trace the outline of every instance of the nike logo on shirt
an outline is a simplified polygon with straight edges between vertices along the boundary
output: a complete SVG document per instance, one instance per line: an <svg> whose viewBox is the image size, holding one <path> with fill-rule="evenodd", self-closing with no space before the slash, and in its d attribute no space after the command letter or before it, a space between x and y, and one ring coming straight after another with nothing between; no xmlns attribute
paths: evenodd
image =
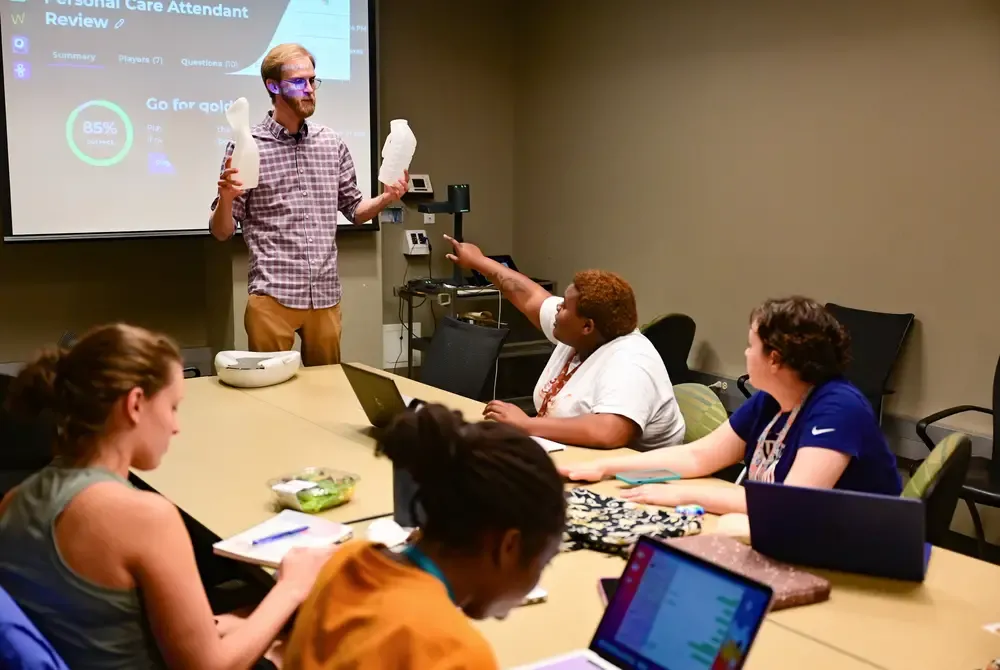
<svg viewBox="0 0 1000 670"><path fill-rule="evenodd" d="M826 428L822 429L815 427L813 427L811 432L813 436L817 436L833 432L836 430L833 428Z"/></svg>

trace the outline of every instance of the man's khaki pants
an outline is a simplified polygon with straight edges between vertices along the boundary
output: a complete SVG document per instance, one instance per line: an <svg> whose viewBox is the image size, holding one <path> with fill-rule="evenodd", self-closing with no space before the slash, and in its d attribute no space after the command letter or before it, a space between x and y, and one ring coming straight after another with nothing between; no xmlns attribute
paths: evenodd
<svg viewBox="0 0 1000 670"><path fill-rule="evenodd" d="M309 366L336 364L340 362L341 312L339 304L326 309L295 309L286 307L270 296L258 295L249 295L244 320L250 350L256 352L291 351L294 344L294 336L297 331L302 341L301 353L304 365Z"/></svg>

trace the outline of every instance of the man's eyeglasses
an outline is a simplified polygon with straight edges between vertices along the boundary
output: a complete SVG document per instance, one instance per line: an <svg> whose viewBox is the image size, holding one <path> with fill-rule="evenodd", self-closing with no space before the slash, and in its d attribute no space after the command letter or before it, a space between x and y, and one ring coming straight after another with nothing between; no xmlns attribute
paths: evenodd
<svg viewBox="0 0 1000 670"><path fill-rule="evenodd" d="M318 78L313 78L309 79L305 78L294 78L290 79L282 80L283 87L296 92L305 92L310 85L314 91L321 87L322 80Z"/></svg>

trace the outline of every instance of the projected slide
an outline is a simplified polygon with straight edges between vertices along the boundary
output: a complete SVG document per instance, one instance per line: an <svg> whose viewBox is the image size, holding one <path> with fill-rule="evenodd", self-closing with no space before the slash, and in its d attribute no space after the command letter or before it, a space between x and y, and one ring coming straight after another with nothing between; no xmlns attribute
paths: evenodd
<svg viewBox="0 0 1000 670"><path fill-rule="evenodd" d="M6 130L10 171L11 231L14 236L83 235L207 230L209 210L224 150L232 133L224 112L235 98L248 98L253 124L262 120L271 105L259 73L268 49L283 42L300 42L316 56L316 77L322 80L313 121L331 127L345 138L356 165L359 186L364 194L372 193L372 113L370 98L368 0L267 0L184 2L176 0L3 0L2 34Z"/></svg>

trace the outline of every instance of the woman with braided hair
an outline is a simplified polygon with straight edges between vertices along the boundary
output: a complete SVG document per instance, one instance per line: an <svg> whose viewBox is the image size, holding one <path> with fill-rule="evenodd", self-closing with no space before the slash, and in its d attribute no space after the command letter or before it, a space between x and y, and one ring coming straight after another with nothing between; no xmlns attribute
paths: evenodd
<svg viewBox="0 0 1000 670"><path fill-rule="evenodd" d="M489 645L467 619L504 618L537 584L543 569L558 551L565 522L565 501L562 481L547 453L519 429L496 422L465 423L459 415L440 406L428 405L397 417L381 438L377 450L414 478L422 518L419 535L400 551L359 540L339 549L320 573L314 590L300 610L285 658L284 668L303 670L338 667L360 670L388 668L497 668L497 664Z"/></svg>

